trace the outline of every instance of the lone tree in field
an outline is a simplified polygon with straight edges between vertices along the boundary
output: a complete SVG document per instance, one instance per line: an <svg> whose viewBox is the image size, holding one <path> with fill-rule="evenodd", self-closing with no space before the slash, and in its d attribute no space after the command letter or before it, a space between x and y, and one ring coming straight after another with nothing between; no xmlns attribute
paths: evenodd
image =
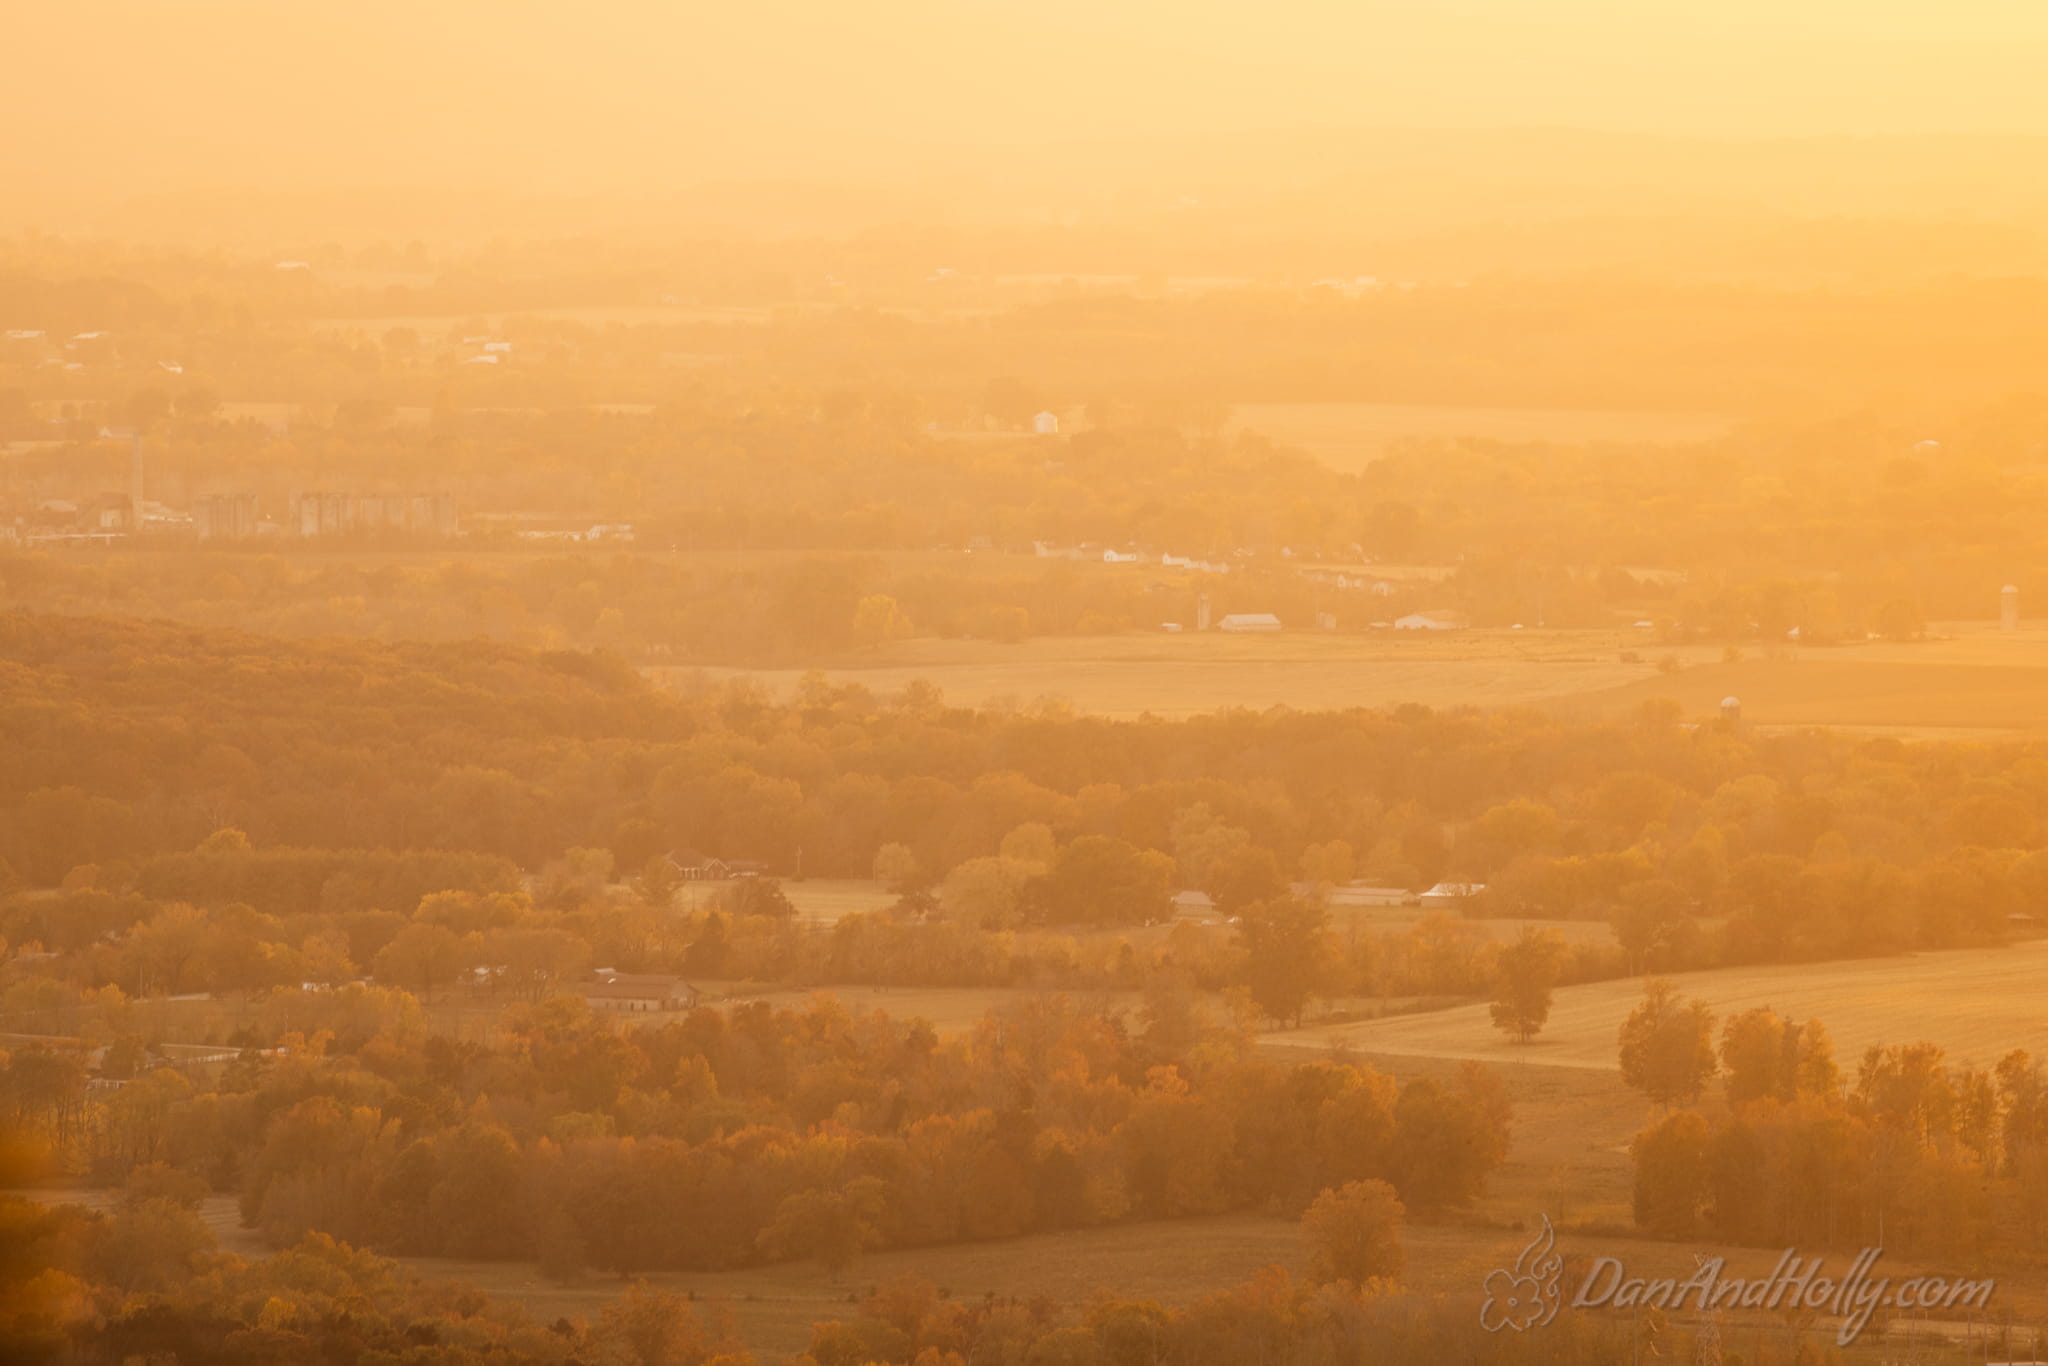
<svg viewBox="0 0 2048 1366"><path fill-rule="evenodd" d="M1565 953L1564 942L1556 930L1525 928L1518 940L1501 950L1497 962L1494 999L1490 1009L1493 1025L1513 1036L1518 1043L1528 1044L1545 1024L1551 1009L1553 993Z"/></svg>
<svg viewBox="0 0 2048 1366"><path fill-rule="evenodd" d="M1405 1251L1402 1238L1406 1210L1392 1186L1384 1181L1373 1179L1346 1183L1341 1187L1323 1190L1301 1220L1312 1245L1312 1273L1317 1281L1344 1281L1361 1285L1373 1279L1396 1280L1405 1272Z"/></svg>
<svg viewBox="0 0 2048 1366"><path fill-rule="evenodd" d="M1619 1033L1619 1060L1624 1083L1645 1093L1655 1104L1668 1105L1694 1102L1718 1069L1713 1036L1715 1017L1704 1001L1680 998L1671 981L1652 978L1645 982L1643 1000L1625 1021Z"/></svg>

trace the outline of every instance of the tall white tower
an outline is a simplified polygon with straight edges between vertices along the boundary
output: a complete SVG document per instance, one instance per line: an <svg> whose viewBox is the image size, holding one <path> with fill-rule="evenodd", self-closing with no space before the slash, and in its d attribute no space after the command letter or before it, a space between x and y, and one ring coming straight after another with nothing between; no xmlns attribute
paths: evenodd
<svg viewBox="0 0 2048 1366"><path fill-rule="evenodd" d="M2000 615L2001 629L2009 632L2017 629L2019 621L2019 591L2016 585L2008 584L2000 591Z"/></svg>

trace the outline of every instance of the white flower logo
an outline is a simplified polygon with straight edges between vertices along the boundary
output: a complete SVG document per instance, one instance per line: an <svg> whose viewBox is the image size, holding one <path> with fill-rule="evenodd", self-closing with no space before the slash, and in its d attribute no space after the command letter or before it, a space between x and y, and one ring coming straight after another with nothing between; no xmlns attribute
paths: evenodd
<svg viewBox="0 0 2048 1366"><path fill-rule="evenodd" d="M1495 1270L1485 1280L1487 1296L1479 1314L1483 1330L1496 1333L1504 1328L1519 1332L1549 1323L1561 1307L1562 1256L1556 1250L1556 1237L1546 1214L1541 1231L1522 1251L1512 1270Z"/></svg>

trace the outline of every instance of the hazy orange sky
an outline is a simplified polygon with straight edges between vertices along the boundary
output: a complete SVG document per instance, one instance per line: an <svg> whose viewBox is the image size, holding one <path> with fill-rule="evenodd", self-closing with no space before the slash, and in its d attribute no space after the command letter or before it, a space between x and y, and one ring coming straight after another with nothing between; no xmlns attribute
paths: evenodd
<svg viewBox="0 0 2048 1366"><path fill-rule="evenodd" d="M1727 0L1714 4L1637 0L1261 0L1093 0L751 0L731 4L506 0L210 0L1 0L0 78L12 110L0 163L18 185L87 189L413 182L560 189L682 185L706 176L912 173L965 147L1257 128L1554 126L1732 136L1940 131L2048 133L2048 5L2031 0Z"/></svg>

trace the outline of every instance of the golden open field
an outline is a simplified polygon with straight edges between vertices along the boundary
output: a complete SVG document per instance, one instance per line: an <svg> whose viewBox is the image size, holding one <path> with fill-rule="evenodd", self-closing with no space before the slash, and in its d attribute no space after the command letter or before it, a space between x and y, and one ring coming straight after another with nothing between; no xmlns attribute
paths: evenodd
<svg viewBox="0 0 2048 1366"><path fill-rule="evenodd" d="M1650 697L1675 697L1689 715L1709 714L1725 696L1739 697L1746 722L1765 727L1819 726L1929 736L2032 732L2048 728L2048 630L2033 624L2007 635L1986 622L1943 625L1941 638L1906 644L1879 643L1789 652L1782 657L1696 665L1674 674L1639 679L1554 704L1565 714L1620 714Z"/></svg>
<svg viewBox="0 0 2048 1366"><path fill-rule="evenodd" d="M1030 704L1050 697L1081 711L1116 716L1179 716L1235 707L1320 709L1421 702L1439 706L1503 706L1602 691L1658 676L1653 664L1620 662L1618 652L1641 643L1624 632L1473 632L1420 636L1425 633L1228 635L1217 632L1041 638L1010 645L990 641L921 639L819 663L827 673L887 694L916 679L930 679L957 705ZM678 678L695 672L713 680L747 672L777 691L792 687L804 670L665 670Z"/></svg>
<svg viewBox="0 0 2048 1366"><path fill-rule="evenodd" d="M711 322L763 323L769 320L773 311L767 307L673 304L545 307L485 313L324 318L311 321L314 328L341 333L355 333L374 338L394 328L407 328L426 336L437 336L473 326L496 334L509 320L530 319L569 322L594 327L610 325L675 325Z"/></svg>
<svg viewBox="0 0 2048 1366"><path fill-rule="evenodd" d="M2017 1047L2038 1055L2048 1048L2048 998L2039 987L2048 970L2048 940L1997 948L1956 950L1819 964L1783 964L1678 974L1673 979L1683 994L1706 1000L1720 1016L1766 1005L1793 1019L1821 1019L1832 1037L1838 1061L1848 1068L1871 1046L1920 1042L1938 1043L1953 1061L1989 1065ZM1626 979L1558 988L1548 1024L1533 1044L1514 1045L1492 1026L1484 1004L1269 1036L1268 1042L1303 1049L1350 1047L1360 1052L1586 1068L1616 1068L1616 1038L1622 1022L1641 996L1640 982Z"/></svg>
<svg viewBox="0 0 2048 1366"><path fill-rule="evenodd" d="M1338 469L1355 470L1384 455L1392 446L1406 439L1451 439L1466 437L1515 442L1675 443L1709 440L1725 432L1731 424L1727 415L1697 412L1520 409L1340 402L1238 405L1234 410L1234 428L1260 433L1283 445L1297 447Z"/></svg>
<svg viewBox="0 0 2048 1366"><path fill-rule="evenodd" d="M926 638L817 660L817 669L887 694L918 678L932 681L957 705L1029 705L1051 699L1083 712L1115 716L1182 716L1233 707L1318 709L1419 703L1441 708L1536 705L1573 717L1626 716L1648 698L1672 698L1692 717L1712 716L1726 695L1741 699L1745 723L1764 729L1821 726L1914 736L2000 737L2048 730L2048 626L2032 623L2006 634L1987 621L1938 624L1926 641L1781 648L1763 657L1724 662L1719 646L1664 646L1644 629L1333 633L1283 631L1277 634L1165 633L1036 638L1017 643ZM648 672L677 684L745 675L785 693L807 671L661 668Z"/></svg>

